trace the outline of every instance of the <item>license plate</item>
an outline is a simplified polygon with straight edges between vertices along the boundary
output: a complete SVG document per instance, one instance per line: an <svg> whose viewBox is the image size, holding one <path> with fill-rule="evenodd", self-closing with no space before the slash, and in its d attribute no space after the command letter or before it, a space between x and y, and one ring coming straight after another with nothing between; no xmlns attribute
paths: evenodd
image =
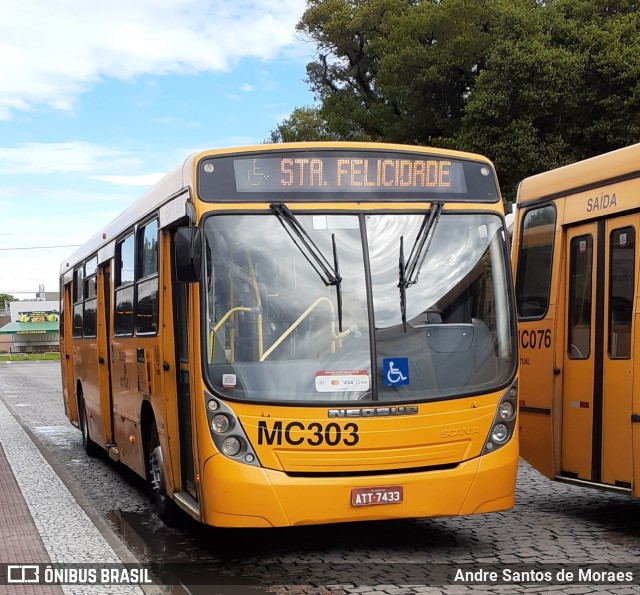
<svg viewBox="0 0 640 595"><path fill-rule="evenodd" d="M351 506L361 506L392 504L397 504L403 502L403 486L386 486L382 487L353 488L351 491Z"/></svg>

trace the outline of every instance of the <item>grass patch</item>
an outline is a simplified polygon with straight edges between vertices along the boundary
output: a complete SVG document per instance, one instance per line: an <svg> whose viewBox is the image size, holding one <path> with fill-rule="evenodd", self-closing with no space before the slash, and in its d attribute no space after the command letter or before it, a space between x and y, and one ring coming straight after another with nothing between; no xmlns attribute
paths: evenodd
<svg viewBox="0 0 640 595"><path fill-rule="evenodd" d="M40 353L36 354L28 353L17 353L7 354L9 353L0 354L0 362L7 361L33 361L56 360L60 359L60 352L48 352L46 353Z"/></svg>

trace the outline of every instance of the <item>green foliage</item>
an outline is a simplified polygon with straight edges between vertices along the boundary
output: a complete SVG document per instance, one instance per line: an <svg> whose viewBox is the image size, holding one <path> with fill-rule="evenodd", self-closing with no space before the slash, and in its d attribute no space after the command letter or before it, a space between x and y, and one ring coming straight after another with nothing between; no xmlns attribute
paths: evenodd
<svg viewBox="0 0 640 595"><path fill-rule="evenodd" d="M60 352L46 352L44 353L15 353L11 354L5 353L0 353L0 361L41 361L60 360Z"/></svg>
<svg viewBox="0 0 640 595"><path fill-rule="evenodd" d="M517 181L529 175L636 142L640 139L640 18L637 3L626 0L379 0L310 0L297 29L317 45L317 59L307 66L308 80L319 104L315 108L299 108L272 133L272 141L330 139L386 141L463 149L488 155L495 162L505 194L514 199Z"/></svg>
<svg viewBox="0 0 640 595"><path fill-rule="evenodd" d="M640 18L634 3L575 0L557 0L524 12L512 13L519 26L518 34L510 33L510 27L504 27L502 39L495 40L484 71L478 77L473 94L469 98L458 138L461 147L488 154L495 161L505 193L513 198L519 180L526 176L638 142L640 135L640 38L637 34Z"/></svg>
<svg viewBox="0 0 640 595"><path fill-rule="evenodd" d="M270 137L264 142L276 143L295 142L321 140L339 140L339 136L329 131L327 124L317 108L309 107L295 108L291 115L277 126L277 128L270 133Z"/></svg>
<svg viewBox="0 0 640 595"><path fill-rule="evenodd" d="M0 294L0 309L4 310L6 305L6 303L16 301L16 299L14 296L7 294Z"/></svg>

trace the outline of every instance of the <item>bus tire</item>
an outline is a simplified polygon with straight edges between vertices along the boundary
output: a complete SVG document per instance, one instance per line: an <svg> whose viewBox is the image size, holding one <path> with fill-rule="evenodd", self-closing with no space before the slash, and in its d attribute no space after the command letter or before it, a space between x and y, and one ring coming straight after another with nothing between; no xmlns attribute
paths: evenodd
<svg viewBox="0 0 640 595"><path fill-rule="evenodd" d="M166 485L162 451L159 441L156 424L154 423L150 432L148 453L149 457L148 469L151 497L160 518L164 523L170 526L175 524L177 510L175 504L169 497L166 492Z"/></svg>
<svg viewBox="0 0 640 595"><path fill-rule="evenodd" d="M89 429L88 418L84 401L81 397L79 400L79 421L82 437L82 442L84 450L89 457L94 458L100 454L100 447L91 439Z"/></svg>

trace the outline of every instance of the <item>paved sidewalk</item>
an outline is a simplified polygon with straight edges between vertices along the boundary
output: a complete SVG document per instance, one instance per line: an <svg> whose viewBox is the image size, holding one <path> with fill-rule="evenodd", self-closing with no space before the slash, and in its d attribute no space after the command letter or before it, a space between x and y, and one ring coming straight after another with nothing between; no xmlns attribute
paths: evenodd
<svg viewBox="0 0 640 595"><path fill-rule="evenodd" d="M45 548L30 512L7 460L4 450L0 444L0 562L9 563L50 563L50 558ZM56 585L9 585L2 588L7 595L51 595L63 593L61 587Z"/></svg>
<svg viewBox="0 0 640 595"><path fill-rule="evenodd" d="M0 399L0 563L25 564L33 563L82 564L122 564L122 560L90 517L72 495L23 428ZM0 585L0 593L11 595L37 595L62 594L77 595L94 594L143 595L143 590L139 586L75 585Z"/></svg>

